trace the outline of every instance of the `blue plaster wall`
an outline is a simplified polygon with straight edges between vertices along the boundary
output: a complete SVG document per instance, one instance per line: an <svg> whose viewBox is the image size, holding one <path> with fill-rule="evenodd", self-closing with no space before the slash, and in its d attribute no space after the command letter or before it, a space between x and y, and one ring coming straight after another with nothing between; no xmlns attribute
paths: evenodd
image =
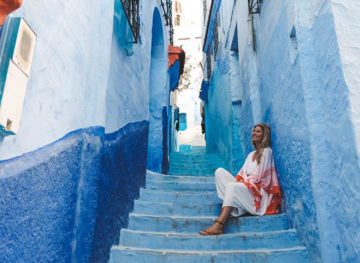
<svg viewBox="0 0 360 263"><path fill-rule="evenodd" d="M286 10L289 6L283 5L267 46L259 44L260 54L261 100L263 104L262 112L264 120L272 125L274 133L274 151L284 193L286 197L288 217L297 229L312 255L315 261L332 262L359 262L359 237L354 233L360 230L359 220L352 217L360 211L360 204L354 200L360 195L353 189L359 186L360 181L355 175L359 173L358 160L356 153L354 132L349 107L349 93L345 83L339 55L333 16L329 3L311 3L298 6L302 19L297 23ZM275 17L269 13L274 8L265 4L259 23L267 23ZM310 8L319 8L319 10L310 27L307 17ZM266 34L260 30L258 34Z"/></svg>
<svg viewBox="0 0 360 263"><path fill-rule="evenodd" d="M263 121L269 124L272 129L273 150L275 158L275 163L286 203L286 210L288 218L297 229L301 239L306 243L309 250L313 257L318 259L320 250L316 207L312 184L312 164L308 130L308 125L306 117L301 70L298 59L291 64L290 54L291 48L289 40L284 38L289 36L287 29L287 23L288 19L286 10L283 9L280 13L279 17L275 24L275 28L265 49L260 50L261 61L259 74L261 81L260 89ZM266 19L266 8L261 19Z"/></svg>
<svg viewBox="0 0 360 263"><path fill-rule="evenodd" d="M222 21L219 24L228 26L221 28L227 42L222 44L222 48L232 48L228 43L234 43L230 36L235 34L231 30L237 29L239 51L240 85L242 89L242 104L239 116L243 127L241 132L246 153L252 150L250 132L253 125L259 121L266 121L272 128L272 137L275 162L284 196L284 209L291 225L295 227L303 243L307 246L313 262L359 262L360 248L360 220L356 215L360 213L360 195L357 190L360 186L359 169L355 138L349 103L350 94L344 78L331 5L331 1L320 1L302 2L273 0L263 2L261 14L254 16L254 23L256 42L256 51L253 50L251 36L246 17L239 17L244 7L244 2L235 2L233 15L231 10L220 9L222 20L230 19L231 23ZM224 89L222 81L220 86L213 82L211 88L219 89L215 93ZM224 107L214 106L213 111L224 111ZM217 72L220 62L216 61L213 76ZM223 121L222 128L227 129L228 121ZM207 130L207 142L213 140ZM213 102L209 100L207 114ZM230 59L224 52L225 58L220 59Z"/></svg>
<svg viewBox="0 0 360 263"><path fill-rule="evenodd" d="M207 152L217 152L225 162L226 168L232 172L233 172L232 162L231 145L233 145L232 128L233 130L232 111L231 86L229 72L229 63L228 59L218 59L216 62L215 68L210 80L208 95L208 106L205 114L206 122L206 142Z"/></svg>
<svg viewBox="0 0 360 263"><path fill-rule="evenodd" d="M179 81L179 67L180 65L179 60L176 60L174 64L170 67L169 71L170 79L170 91L174 90L177 86Z"/></svg>
<svg viewBox="0 0 360 263"><path fill-rule="evenodd" d="M139 188L145 186L146 151L148 131L148 122L145 121L137 123L129 124L125 128L111 134L106 134L104 140L103 153L101 157L101 163L102 171L100 179L98 199L96 224L94 234L94 240L92 248L92 253L91 262L108 262L111 246L119 242L121 228L126 228L128 224L128 214L133 208L133 200L138 198L139 194Z"/></svg>
<svg viewBox="0 0 360 263"><path fill-rule="evenodd" d="M158 129L155 133L160 143L152 148L160 151L160 168L163 163L163 106L167 107L169 87L167 68L167 49L163 48L161 53L154 52L160 59L159 67L151 69L151 60L154 10L157 10L157 33L155 39L163 39L163 46L167 47L167 31L159 11L160 3L156 1L140 1L140 38L137 44L129 43L129 29L119 8L120 1L101 2L93 0L70 1L66 0L55 2L41 0L33 3L26 2L12 15L24 17L38 35L32 70L27 89L20 129L16 136L10 136L0 141L0 159L11 159L0 162L0 190L2 194L0 198L0 262L13 262L22 258L26 262L63 262L76 261L107 262L111 245L117 244L121 227L127 226L127 216L133 205L133 199L138 196L139 187L144 185L150 114L160 115ZM151 77L164 76L158 90L162 95L159 100L155 92L150 100ZM159 103L159 107L150 109L152 103ZM98 126L94 128L76 130L88 126Z"/></svg>
<svg viewBox="0 0 360 263"><path fill-rule="evenodd" d="M139 188L145 184L146 150L148 123L145 121L131 124L112 134L104 134L104 128L98 127L74 131L63 138L34 152L29 153L16 158L0 162L0 247L0 262L68 262L72 261L83 262L107 262L112 244L118 244L120 228L127 226L128 213L133 209L133 200L139 196Z"/></svg>
<svg viewBox="0 0 360 263"><path fill-rule="evenodd" d="M169 167L169 157L168 159L169 153L169 141L170 143L169 133L170 125L169 127L168 109L167 107L163 107L162 116L163 134L162 141L163 149L162 168L162 172L163 174L167 174Z"/></svg>
<svg viewBox="0 0 360 263"><path fill-rule="evenodd" d="M163 107L168 107L169 103L169 83L170 85L169 75L167 70L168 60L167 46L165 43L166 39L164 35L161 16L158 8L155 8L153 12L151 47L150 91L149 94L149 135L148 152L147 169L152 171L161 173L163 169L165 140L167 140L164 136Z"/></svg>

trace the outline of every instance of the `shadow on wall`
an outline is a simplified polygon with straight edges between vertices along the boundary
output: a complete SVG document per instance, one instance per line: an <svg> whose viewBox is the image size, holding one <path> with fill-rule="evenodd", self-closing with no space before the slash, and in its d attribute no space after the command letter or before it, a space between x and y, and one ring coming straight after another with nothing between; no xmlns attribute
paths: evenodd
<svg viewBox="0 0 360 263"><path fill-rule="evenodd" d="M108 262L111 246L118 243L121 228L127 226L128 214L133 209L133 200L138 197L140 187L145 185L147 136L148 130L148 121L129 124L113 134L104 134L104 129L100 127L91 128L74 131L63 138L34 152L28 153L16 158L0 162L0 262L16 262L19 258L26 262Z"/></svg>

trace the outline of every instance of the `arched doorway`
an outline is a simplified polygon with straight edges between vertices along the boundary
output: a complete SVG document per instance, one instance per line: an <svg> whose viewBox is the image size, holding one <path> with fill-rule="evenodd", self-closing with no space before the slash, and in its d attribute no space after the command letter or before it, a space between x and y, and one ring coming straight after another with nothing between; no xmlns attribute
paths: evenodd
<svg viewBox="0 0 360 263"><path fill-rule="evenodd" d="M163 33L163 27L159 10L155 7L153 14L152 36L150 80L149 101L149 129L148 142L147 165L147 169L156 172L162 172L163 152L165 140L164 141L163 124L163 108L167 106L167 88L166 90L167 82L167 46L165 46L165 41Z"/></svg>

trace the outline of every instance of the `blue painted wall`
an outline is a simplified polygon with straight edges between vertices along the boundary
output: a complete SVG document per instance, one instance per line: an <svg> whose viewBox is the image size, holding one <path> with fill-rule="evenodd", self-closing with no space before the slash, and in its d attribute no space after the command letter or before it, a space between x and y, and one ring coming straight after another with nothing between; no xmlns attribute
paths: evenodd
<svg viewBox="0 0 360 263"><path fill-rule="evenodd" d="M292 65L290 58L290 48L289 41L279 41L279 36L288 36L286 24L288 20L287 13L283 11L280 16L267 47L267 52L261 50L262 60L267 61L261 64L259 73L261 80L260 92L261 96L263 120L268 123L272 128L273 149L275 157L275 162L286 203L286 211L289 219L297 229L302 240L308 244L308 249L314 258L318 258L320 250L319 245L319 239L317 215L313 189L311 184L312 176L311 168L312 164L309 140L307 121L305 111L302 77L300 68L297 59Z"/></svg>
<svg viewBox="0 0 360 263"><path fill-rule="evenodd" d="M232 119L232 111L231 88L229 71L230 71L229 61L226 59L218 59L214 70L210 80L208 95L208 106L205 115L207 120L206 125L206 142L207 152L217 152L225 162L226 168L232 172L232 162L231 145L233 144L232 135L233 122Z"/></svg>
<svg viewBox="0 0 360 263"><path fill-rule="evenodd" d="M221 3L220 12L220 31L224 36L218 50L223 56L216 60L211 83L206 115L217 114L221 117L218 123L224 131L228 130L228 119L224 117L227 110L219 102L219 97L210 94L221 94L224 90L224 82L215 83L222 78L216 76L225 61L231 61L230 53L225 51L232 49L233 36L237 35L240 81L239 85L242 90L240 111L236 113L242 126L240 132L245 152L252 150L250 132L253 125L260 121L268 122L272 128L272 137L275 162L284 196L284 209L291 225L296 228L301 239L307 247L314 262L359 262L360 249L359 244L360 221L355 215L360 213L360 195L357 190L360 186L358 157L349 101L350 93L344 78L344 69L341 60L331 1L321 1L301 2L276 0L263 2L260 15L254 15L254 40L247 18L245 1L237 1L231 9ZM216 140L210 136L219 135L215 131L212 135L207 131L207 142ZM210 126L217 122L210 117L206 124ZM232 160L227 158L226 164ZM255 48L251 45L255 41Z"/></svg>
<svg viewBox="0 0 360 263"><path fill-rule="evenodd" d="M168 139L163 137L166 133L164 131L164 122L163 107L169 107L169 91L170 77L167 70L168 68L168 49L165 41L161 17L160 13L158 8L155 8L153 14L151 45L150 85L149 100L149 135L147 169L156 172L161 172L163 171L164 153L164 148L168 144L163 144Z"/></svg>
<svg viewBox="0 0 360 263"><path fill-rule="evenodd" d="M21 258L25 262L69 262L73 261L88 262L107 262L111 246L118 243L121 228L127 226L127 217L133 206L133 200L138 196L140 187L144 186L147 156L149 129L159 142L153 149L160 150L160 169L163 164L163 155L169 145L162 143L166 119L162 120L163 108L168 106L169 78L167 71L167 48L155 54L161 58L156 70L151 71L151 62L154 10L157 10L157 33L155 39L163 39L162 45L167 47L167 31L159 11L160 3L153 1L140 1L140 38L137 44L131 44L131 36L118 0L105 2L83 0L77 1L63 0L55 3L41 0L34 3L26 2L12 15L24 17L38 35L32 70L27 89L20 129L16 136L9 136L0 142L0 159L9 159L0 163L0 262L13 262ZM155 80L158 75L164 76L157 91L164 94L160 99L150 100L151 75ZM151 114L160 116L158 130L150 130ZM160 106L150 110L152 103Z"/></svg>
<svg viewBox="0 0 360 263"><path fill-rule="evenodd" d="M20 260L26 262L68 262L72 261L83 262L107 262L112 244L118 244L120 228L127 226L128 213L133 209L133 200L138 197L140 187L145 185L146 147L147 141L148 123L145 121L131 124L112 134L104 134L104 128L96 127L74 131L63 138L38 150L7 161L0 162L0 237L0 262L16 262Z"/></svg>
<svg viewBox="0 0 360 263"><path fill-rule="evenodd" d="M173 65L169 68L170 82L170 91L175 90L179 82L179 69L180 65L179 60L176 60Z"/></svg>

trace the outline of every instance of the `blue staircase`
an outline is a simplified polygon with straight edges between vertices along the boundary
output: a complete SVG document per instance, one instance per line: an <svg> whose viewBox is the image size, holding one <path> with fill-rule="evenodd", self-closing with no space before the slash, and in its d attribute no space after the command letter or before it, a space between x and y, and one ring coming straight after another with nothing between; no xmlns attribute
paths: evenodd
<svg viewBox="0 0 360 263"><path fill-rule="evenodd" d="M130 214L128 229L121 229L120 244L112 247L110 263L121 262L125 263L140 262L152 263L167 262L181 263L188 262L230 263L237 262L268 262L285 263L309 262L307 250L299 243L295 229L289 229L285 215L281 214L269 216L254 216L231 218L227 222L224 235L214 236L200 236L198 232L209 227L219 215L221 208L221 201L217 198L214 180L214 172L216 168L223 166L222 160L215 154L208 154L201 148L194 151L173 153L170 157L170 165L169 176L148 171L146 189L141 190L140 199L136 201L134 211Z"/></svg>

